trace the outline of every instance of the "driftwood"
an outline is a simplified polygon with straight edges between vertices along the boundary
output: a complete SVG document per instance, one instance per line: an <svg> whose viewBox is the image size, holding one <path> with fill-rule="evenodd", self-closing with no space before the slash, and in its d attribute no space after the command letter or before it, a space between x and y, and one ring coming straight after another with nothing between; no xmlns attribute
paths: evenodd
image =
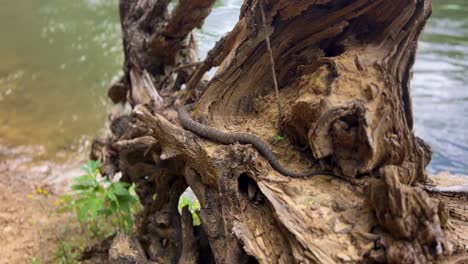
<svg viewBox="0 0 468 264"><path fill-rule="evenodd" d="M447 192L424 188L429 182L425 169L431 158L431 148L412 133L413 120L409 88L418 37L431 11L429 0L373 0L333 1L246 0L235 28L219 41L203 62L198 62L192 29L201 25L215 1L211 0L180 0L169 15L167 0L119 0L125 54L124 77L109 89L109 97L115 102L129 102L134 109L132 116L114 117L110 137L94 143L93 157L104 160L103 170L110 177L120 170L124 180L134 182L143 207L134 237L117 236L110 251L110 259L115 263L133 253L139 261L159 263L320 263L368 262L389 263L423 263L466 260L468 240L466 193L460 192L451 196ZM196 102L190 116L198 122L224 132L244 132L253 134L267 142L280 162L295 171L316 170L331 171L340 178L323 175L301 178L291 178L273 169L263 155L249 144L219 144L181 128L175 106ZM187 210L180 214L177 209L179 197L187 187L191 188L201 204L201 227L190 227L191 218ZM278 142L271 141L278 133L278 103L282 106L280 133L285 138ZM201 81L208 70L219 65L214 77L207 83ZM277 98L274 87L275 76L280 91ZM267 50L266 36L271 43L271 53ZM275 75L271 71L271 60L276 65ZM131 249L131 253L117 251L123 248Z"/></svg>

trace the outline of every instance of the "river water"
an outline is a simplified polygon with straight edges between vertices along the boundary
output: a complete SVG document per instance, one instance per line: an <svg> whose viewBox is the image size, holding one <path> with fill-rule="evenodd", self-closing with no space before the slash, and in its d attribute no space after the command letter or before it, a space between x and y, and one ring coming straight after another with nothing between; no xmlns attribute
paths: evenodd
<svg viewBox="0 0 468 264"><path fill-rule="evenodd" d="M105 133L104 123L110 106L106 94L109 84L119 76L122 59L119 20L116 0L0 0L0 161L14 155L27 156L26 162L49 160L59 163L78 158L84 159L87 155L90 140L94 137ZM433 4L433 14L420 42L412 85L415 122L415 133L431 144L435 155L428 169L432 173L444 171L461 174L468 174L468 68L468 0L435 0ZM202 29L197 32L200 45L200 53L203 58L206 53L223 34L231 29L238 18L241 0L224 0L218 2Z"/></svg>

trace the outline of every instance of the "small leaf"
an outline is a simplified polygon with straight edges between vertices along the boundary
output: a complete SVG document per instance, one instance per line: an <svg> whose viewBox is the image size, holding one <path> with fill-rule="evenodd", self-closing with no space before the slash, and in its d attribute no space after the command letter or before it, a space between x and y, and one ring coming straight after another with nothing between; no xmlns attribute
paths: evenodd
<svg viewBox="0 0 468 264"><path fill-rule="evenodd" d="M82 171L89 175L95 175L99 170L100 165L100 161L99 160L93 161L95 160L89 160L85 165L81 167Z"/></svg>
<svg viewBox="0 0 468 264"><path fill-rule="evenodd" d="M114 185L119 186L126 189L130 187L131 187L132 184L126 182L122 182L116 181L118 182L113 182Z"/></svg>
<svg viewBox="0 0 468 264"><path fill-rule="evenodd" d="M109 209L101 209L99 210L98 211L98 215L103 215L107 217L111 215L112 215L113 211Z"/></svg>
<svg viewBox="0 0 468 264"><path fill-rule="evenodd" d="M113 188L112 189L113 193L120 196L125 196L130 195L128 190L124 187L120 185L112 185Z"/></svg>
<svg viewBox="0 0 468 264"><path fill-rule="evenodd" d="M116 211L117 213L118 208L117 203L110 203L109 208L109 209L113 215Z"/></svg>
<svg viewBox="0 0 468 264"><path fill-rule="evenodd" d="M200 226L201 224L201 222L198 214L196 213L192 213L193 222L193 226Z"/></svg>
<svg viewBox="0 0 468 264"><path fill-rule="evenodd" d="M78 221L82 222L85 219L88 212L89 208L88 206L83 206L79 208L77 212L77 217Z"/></svg>
<svg viewBox="0 0 468 264"><path fill-rule="evenodd" d="M190 206L191 202L189 198L185 196L182 196L179 202L179 211L181 211L185 206L189 206L189 210L190 210Z"/></svg>
<svg viewBox="0 0 468 264"><path fill-rule="evenodd" d="M121 196L117 196L117 199L119 204L124 203L133 203L131 204L138 202L138 198L137 200L133 195L132 197L129 193L129 195Z"/></svg>
<svg viewBox="0 0 468 264"><path fill-rule="evenodd" d="M120 209L126 213L129 214L131 214L131 204L127 202L123 203L120 204Z"/></svg>
<svg viewBox="0 0 468 264"><path fill-rule="evenodd" d="M198 200L199 199L195 199L192 204L192 206L195 212L196 211L200 211L200 204Z"/></svg>
<svg viewBox="0 0 468 264"><path fill-rule="evenodd" d="M97 198L89 201L89 212L91 219L93 219L97 217L100 209L103 208L103 199L99 198Z"/></svg>
<svg viewBox="0 0 468 264"><path fill-rule="evenodd" d="M79 177L78 177L73 180L73 185L72 183L71 189L76 191L80 191L88 189L93 188L98 184L94 177L89 175L84 175Z"/></svg>
<svg viewBox="0 0 468 264"><path fill-rule="evenodd" d="M274 135L273 142L276 143L280 141L284 140L284 137L280 135L276 135L275 137Z"/></svg>
<svg viewBox="0 0 468 264"><path fill-rule="evenodd" d="M111 200L115 202L118 202L116 195L111 191L108 191L107 193L107 197Z"/></svg>

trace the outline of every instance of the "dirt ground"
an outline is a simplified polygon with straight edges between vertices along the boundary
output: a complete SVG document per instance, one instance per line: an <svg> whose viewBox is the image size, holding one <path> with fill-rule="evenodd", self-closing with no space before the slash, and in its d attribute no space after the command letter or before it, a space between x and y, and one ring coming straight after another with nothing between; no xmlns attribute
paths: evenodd
<svg viewBox="0 0 468 264"><path fill-rule="evenodd" d="M4 160L0 160L0 264L12 264L33 263L34 258L40 261L35 263L57 263L58 259L54 255L61 241L63 242L65 228L75 221L74 216L70 214L62 214L57 212L57 204L58 196L65 191L70 178L78 174L79 161L68 166L47 163L31 166L19 158ZM440 173L433 178L440 185L463 184L468 184L468 176L454 176L447 173Z"/></svg>
<svg viewBox="0 0 468 264"><path fill-rule="evenodd" d="M39 260L35 263L54 263L53 256L57 248L58 243L63 235L65 227L69 226L73 217L70 213L57 213L57 202L59 194L63 192L70 176L78 171L68 169L68 173L58 176L65 170L65 166L57 166L52 164L42 163L38 165L33 165L29 162L20 158L6 159L0 156L0 264L23 263L33 263L34 259ZM44 184L51 181L52 185Z"/></svg>
<svg viewBox="0 0 468 264"><path fill-rule="evenodd" d="M2 252L0 258L0 263L31 263L34 258L41 260L41 263L48 263L54 251L58 241L59 231L67 222L68 215L56 215L53 203L56 195L45 196L34 194L34 189L25 184L5 182L1 178L0 183L0 246Z"/></svg>

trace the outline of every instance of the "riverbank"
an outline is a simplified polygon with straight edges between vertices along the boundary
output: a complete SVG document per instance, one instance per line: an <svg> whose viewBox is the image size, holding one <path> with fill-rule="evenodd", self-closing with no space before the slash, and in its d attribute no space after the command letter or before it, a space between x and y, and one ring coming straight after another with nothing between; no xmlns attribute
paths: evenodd
<svg viewBox="0 0 468 264"><path fill-rule="evenodd" d="M2 178L0 182L0 245L2 252L0 263L32 263L33 259L41 260L41 263L49 263L59 241L59 232L64 228L68 221L69 216L61 215L57 215L54 211L53 203L56 197L54 194L41 197L35 197L33 188L22 184L11 184L11 182L4 183Z"/></svg>
<svg viewBox="0 0 468 264"><path fill-rule="evenodd" d="M10 155L2 155L0 162L0 247L2 251L0 258L0 264L23 263L33 263L34 259L40 261L35 263L55 263L60 252L58 246L63 243L67 232L77 232L78 226L75 220L75 216L70 213L58 213L57 208L59 195L65 192L70 178L78 173L77 166L74 162L64 165L53 164L49 162L33 162L27 157L10 153ZM5 154L5 148L3 148L0 154Z"/></svg>
<svg viewBox="0 0 468 264"><path fill-rule="evenodd" d="M75 235L80 232L74 215L67 213L57 213L57 202L60 195L66 192L70 179L79 174L79 162L73 162L63 165L44 162L32 163L18 156L12 158L0 160L0 247L2 251L0 264L15 263L31 263L35 259L43 263L55 263L60 252L59 248L66 246L70 235ZM430 177L440 186L461 185L468 185L468 176L453 175L445 172Z"/></svg>

